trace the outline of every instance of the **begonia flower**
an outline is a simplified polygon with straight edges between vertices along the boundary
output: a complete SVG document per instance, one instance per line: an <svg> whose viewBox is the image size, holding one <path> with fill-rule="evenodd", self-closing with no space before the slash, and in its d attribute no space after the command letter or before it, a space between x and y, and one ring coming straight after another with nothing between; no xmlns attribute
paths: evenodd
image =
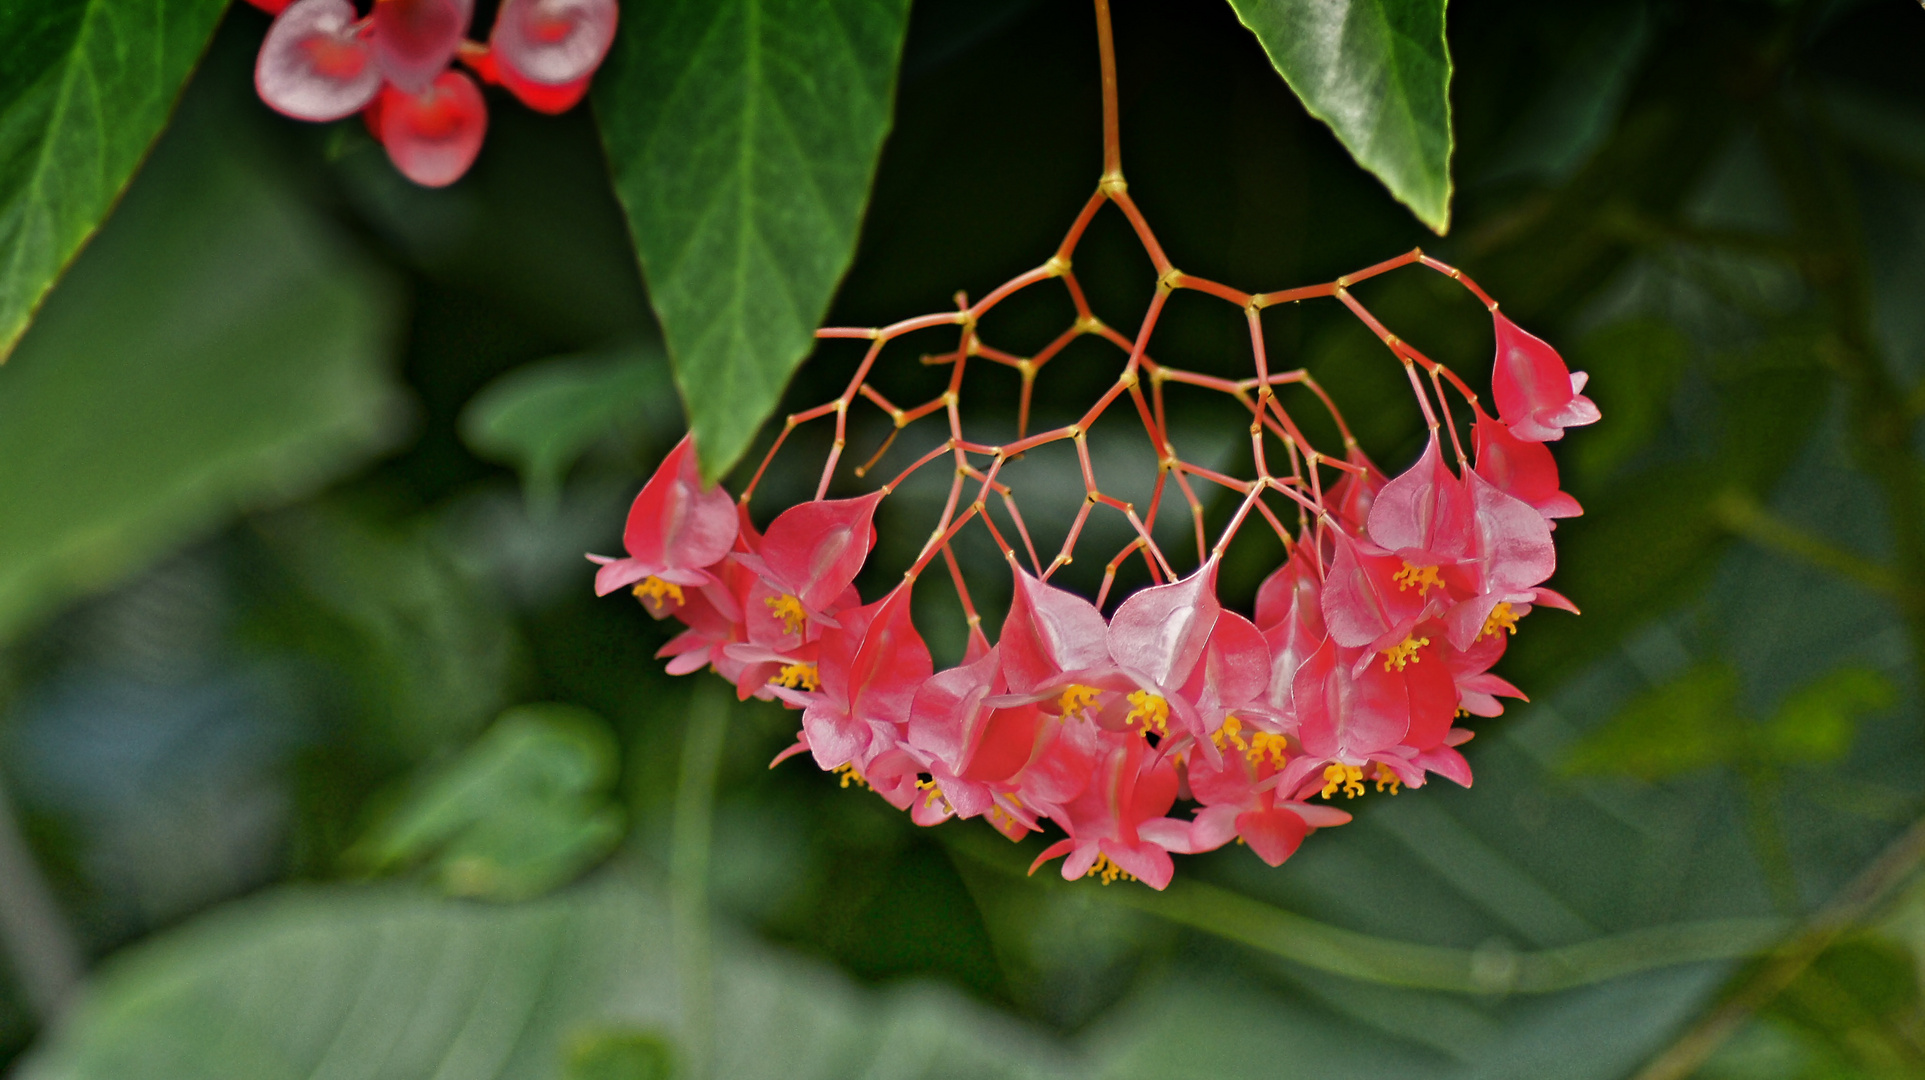
<svg viewBox="0 0 1925 1080"><path fill-rule="evenodd" d="M603 61L614 39L618 15L616 0L503 0L488 42L503 75L522 82L556 89L585 83Z"/></svg>
<svg viewBox="0 0 1925 1080"><path fill-rule="evenodd" d="M1169 852L1189 850L1189 823L1164 816L1174 803L1179 783L1169 758L1156 752L1144 740L1131 738L1114 741L1096 765L1090 784L1062 810L1066 819L1059 822L1070 837L1049 846L1032 862L1031 873L1052 859L1067 856L1060 872L1067 881L1093 874L1108 882L1124 874L1160 890L1166 888L1175 868Z"/></svg>
<svg viewBox="0 0 1925 1080"><path fill-rule="evenodd" d="M631 504L623 539L628 558L618 559L590 555L590 560L601 564L596 576L596 594L601 595L641 582L635 593L658 619L684 602L686 587L706 585L715 579L707 570L725 558L736 541L739 520L733 499L720 487L704 490L691 437L685 437L664 459Z"/></svg>
<svg viewBox="0 0 1925 1080"><path fill-rule="evenodd" d="M806 501L778 514L763 536L759 556L742 555L742 561L758 572L773 592L763 606L783 620L791 632L800 631L808 620L835 626L838 621L830 613L863 566L876 538L872 515L883 494L879 492L852 499Z"/></svg>
<svg viewBox="0 0 1925 1080"><path fill-rule="evenodd" d="M1473 430L1477 473L1500 490L1530 505L1548 520L1582 515L1582 508L1573 497L1559 489L1559 474L1552 454L1545 444L1517 438L1503 422L1480 412Z"/></svg>
<svg viewBox="0 0 1925 1080"><path fill-rule="evenodd" d="M1223 753L1216 764L1192 757L1186 769L1188 787L1202 805L1190 825L1189 846L1196 853L1214 850L1240 837L1267 865L1279 866L1294 853L1305 836L1317 828L1346 824L1352 815L1336 807L1281 798L1275 786L1260 783L1278 770L1262 750L1253 755L1247 752Z"/></svg>
<svg viewBox="0 0 1925 1080"><path fill-rule="evenodd" d="M933 661L910 617L909 589L900 587L873 604L843 612L839 627L824 634L819 643L816 679L820 689L810 692L774 686L774 695L803 708L803 739L820 768L831 770L847 764L867 765L867 759L893 746L908 723L916 692L933 673Z"/></svg>
<svg viewBox="0 0 1925 1080"><path fill-rule="evenodd" d="M287 116L310 121L330 121L349 116L367 106L381 89L383 77L370 46L356 26L358 16L350 0L300 0L279 12L258 53L255 71L256 89L264 103Z"/></svg>
<svg viewBox="0 0 1925 1080"><path fill-rule="evenodd" d="M420 94L410 93L396 85L385 86L369 112L370 124L397 170L413 182L426 187L446 187L462 177L478 155L487 131L487 107L479 89L467 75L456 71L442 71Z"/></svg>
<svg viewBox="0 0 1925 1080"><path fill-rule="evenodd" d="M445 71L455 56L472 15L473 0L373 0L371 44L387 82L406 94L419 95L428 90Z"/></svg>
<svg viewBox="0 0 1925 1080"><path fill-rule="evenodd" d="M1497 349L1491 388L1501 417L1518 439L1531 442L1559 441L1566 427L1586 425L1597 421L1601 415L1595 404L1581 393L1589 377L1583 372L1571 372L1553 347L1518 327L1500 312L1492 311Z"/></svg>

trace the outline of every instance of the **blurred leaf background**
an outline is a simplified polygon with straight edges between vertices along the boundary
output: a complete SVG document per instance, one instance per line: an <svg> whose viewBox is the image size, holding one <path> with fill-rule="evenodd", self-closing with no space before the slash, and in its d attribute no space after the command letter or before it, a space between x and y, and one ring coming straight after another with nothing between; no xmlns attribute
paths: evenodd
<svg viewBox="0 0 1925 1080"><path fill-rule="evenodd" d="M1448 46L1396 36L1442 17L1422 0L1364 3L1348 54L1307 56L1286 38L1341 4L1116 2L1129 188L1183 268L1251 288L1321 281L1420 244L1470 273L1583 370L1607 419L1557 447L1585 516L1561 524L1558 586L1586 612L1529 619L1500 670L1533 694L1469 744L1477 785L1367 798L1278 871L1236 848L1188 860L1171 892L1022 876L1029 856L969 824L920 831L873 796L772 756L793 737L793 716L772 705L728 706L650 658L669 632L627 601L593 599L584 551L616 551L627 499L686 424L674 387L745 442L818 321L867 326L945 307L1042 261L1101 170L1093 16L1072 0L673 4L628 0L624 37L588 108L555 119L498 107L476 169L444 192L409 187L357 122L310 128L278 119L254 100L249 71L267 19L244 5L227 12L145 164L140 151L191 67L199 30L138 22L132 0L8 8L0 107L0 306L21 320L126 174L133 183L34 316L0 380L0 1050L26 1080L140 1077L1190 1076L1875 1078L1925 1076L1925 722L1918 699L1925 644L1925 67L1925 11L1902 0L1563 4L1464 0L1448 10ZM1268 347L1317 373L1378 461L1401 468L1424 434L1394 365L1335 305L1274 313ZM47 100L98 60L101 25L169 46L113 120L103 196L59 177ZM1476 381L1492 351L1486 314L1438 276L1406 271L1357 290L1397 330ZM1076 263L1100 315L1133 326L1152 273L1115 218L1099 219ZM697 194L735 206L738 226L805 244L758 267L675 259ZM1209 371L1240 363L1242 321L1180 293L1159 328L1158 357ZM756 102L788 104L813 125L815 203L783 204L796 165L751 122ZM741 73L742 27L814 26L784 45L816 76L811 92ZM858 357L846 341L818 348L779 399L785 410L831 397ZM1396 116L1343 114L1343 64L1389 64ZM1064 312L1012 303L984 333L1018 353L1048 341ZM701 158L700 125L731 125L783 182ZM715 285L747 272L808 279L781 312ZM1230 457L1238 429L1182 405L1179 441ZM677 104L675 69L699 40L710 118ZM1075 347L1047 397L1075 400L1109 379ZM940 658L961 654L954 616L933 599L918 617ZM1239 547L1223 587L1247 604L1267 555ZM916 488L885 508L918 536ZM999 562L972 551L993 610ZM863 423L851 445L874 448L887 426ZM816 32L849 14L846 49Z"/></svg>

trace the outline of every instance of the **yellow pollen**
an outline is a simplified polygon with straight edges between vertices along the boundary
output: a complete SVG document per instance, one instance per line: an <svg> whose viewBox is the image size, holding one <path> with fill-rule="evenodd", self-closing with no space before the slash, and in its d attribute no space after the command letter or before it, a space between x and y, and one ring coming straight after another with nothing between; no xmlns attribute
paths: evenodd
<svg viewBox="0 0 1925 1080"><path fill-rule="evenodd" d="M1388 785L1391 795L1397 795L1401 788L1401 779L1390 769L1380 762L1376 765L1375 774L1376 791L1383 792Z"/></svg>
<svg viewBox="0 0 1925 1080"><path fill-rule="evenodd" d="M1385 651L1384 671L1394 670L1403 671L1407 664L1422 659L1417 654L1418 650L1430 644L1430 639L1410 636L1397 646Z"/></svg>
<svg viewBox="0 0 1925 1080"><path fill-rule="evenodd" d="M1419 588L1421 595L1427 594L1429 588L1435 586L1441 588L1443 584L1436 566L1417 567L1405 561L1402 568L1391 579L1399 584L1400 591L1414 586Z"/></svg>
<svg viewBox="0 0 1925 1080"><path fill-rule="evenodd" d="M681 606L685 601L684 595L680 586L662 580L654 576L649 576L633 587L632 592L638 599L654 601L658 606L666 598L672 601L675 606Z"/></svg>
<svg viewBox="0 0 1925 1080"><path fill-rule="evenodd" d="M1129 693L1127 700L1133 707L1125 719L1125 726L1141 719L1145 735L1153 730L1159 734L1166 734L1169 708L1166 698L1141 690Z"/></svg>
<svg viewBox="0 0 1925 1080"><path fill-rule="evenodd" d="M819 679L817 665L810 663L794 663L785 665L778 674L769 679L770 684L812 692L819 690Z"/></svg>
<svg viewBox="0 0 1925 1080"><path fill-rule="evenodd" d="M1115 864L1105 855L1099 854L1096 860L1086 872L1084 877L1099 876L1102 884L1107 885L1119 879L1129 881L1137 880L1134 876Z"/></svg>
<svg viewBox="0 0 1925 1080"><path fill-rule="evenodd" d="M933 806L940 800L948 807L946 798L938 786L934 778L927 780L918 780L916 786L919 790L927 792L925 799L925 806Z"/></svg>
<svg viewBox="0 0 1925 1080"><path fill-rule="evenodd" d="M771 611L774 617L782 620L786 633L793 634L800 633L806 620L806 614L798 598L792 595L785 594L778 597L765 598L764 603Z"/></svg>
<svg viewBox="0 0 1925 1080"><path fill-rule="evenodd" d="M1226 750L1226 741L1240 751L1249 751L1249 743L1241 737L1242 721L1233 715L1226 715L1223 723L1219 730L1212 733L1211 738L1218 750Z"/></svg>
<svg viewBox="0 0 1925 1080"><path fill-rule="evenodd" d="M1508 602L1500 602L1493 609L1483 625L1479 638L1493 635L1502 631L1514 635L1516 631L1516 623L1520 617Z"/></svg>
<svg viewBox="0 0 1925 1080"><path fill-rule="evenodd" d="M841 787L846 789L852 784L865 789L870 789L870 785L851 762L835 767L832 772L839 777Z"/></svg>
<svg viewBox="0 0 1925 1080"><path fill-rule="evenodd" d="M1072 716L1085 716L1088 709L1095 705L1100 692L1097 688L1074 684L1065 689L1061 695L1058 703L1062 718L1066 720Z"/></svg>
<svg viewBox="0 0 1925 1080"><path fill-rule="evenodd" d="M1254 765L1262 765L1266 757L1272 768L1282 769L1288 761L1288 740L1284 736L1261 731L1253 732L1250 747L1246 753L1246 758Z"/></svg>
<svg viewBox="0 0 1925 1080"><path fill-rule="evenodd" d="M1360 767L1333 763L1324 769L1325 784L1319 795L1328 800L1341 790L1347 798L1353 798L1366 792L1362 782L1363 775Z"/></svg>

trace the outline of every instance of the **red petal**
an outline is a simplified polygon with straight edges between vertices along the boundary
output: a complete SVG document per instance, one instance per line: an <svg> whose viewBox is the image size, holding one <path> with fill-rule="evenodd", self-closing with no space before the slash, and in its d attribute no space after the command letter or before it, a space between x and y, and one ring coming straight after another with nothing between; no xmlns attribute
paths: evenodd
<svg viewBox="0 0 1925 1080"><path fill-rule="evenodd" d="M1598 417L1595 407L1585 398L1582 405L1566 411L1578 397L1577 386L1566 364L1552 347L1518 327L1499 312L1493 312L1497 348L1491 388L1501 417L1519 439L1538 442L1558 440L1563 436L1563 427L1594 422Z"/></svg>
<svg viewBox="0 0 1925 1080"><path fill-rule="evenodd" d="M1300 736L1304 753L1310 758L1362 757L1402 742L1412 723L1410 698L1404 679L1393 677L1374 656L1367 657L1362 673L1353 678L1352 669L1359 656L1356 650L1340 650L1328 640L1297 671L1293 696L1301 723ZM1439 670L1449 677L1440 660L1432 660Z"/></svg>
<svg viewBox="0 0 1925 1080"><path fill-rule="evenodd" d="M1171 584L1141 589L1122 604L1111 621L1107 642L1111 658L1165 688L1183 685L1205 651L1221 608L1214 591L1217 567L1214 558L1190 576Z"/></svg>
<svg viewBox="0 0 1925 1080"><path fill-rule="evenodd" d="M374 52L388 81L405 91L416 94L426 91L445 71L455 55L472 15L472 0L375 0L372 16L372 39Z"/></svg>
<svg viewBox="0 0 1925 1080"><path fill-rule="evenodd" d="M1547 518L1576 517L1583 512L1575 499L1560 490L1558 470L1549 448L1542 443L1517 439L1503 422L1487 416L1479 416L1474 431L1478 474L1502 491L1531 505Z"/></svg>
<svg viewBox="0 0 1925 1080"><path fill-rule="evenodd" d="M525 82L553 87L585 82L600 65L614 38L618 14L616 0L504 0L489 39L505 73L512 70Z"/></svg>
<svg viewBox="0 0 1925 1080"><path fill-rule="evenodd" d="M480 90L470 78L460 72L444 71L423 94L414 97L391 85L383 90L380 100L379 136L396 168L415 183L430 187L443 187L459 179L476 159L485 136L488 114Z"/></svg>
<svg viewBox="0 0 1925 1080"><path fill-rule="evenodd" d="M1015 570L1014 595L1000 635L998 649L1010 691L1027 694L1065 671L1081 670L1106 665L1109 659L1106 641L1108 625L1098 610L1084 598L1042 582L1019 568Z"/></svg>
<svg viewBox="0 0 1925 1080"><path fill-rule="evenodd" d="M625 525L624 544L629 554L640 562L675 569L703 569L720 561L736 543L738 517L733 499L720 486L704 491L698 469L691 434L680 441L659 466L633 502Z"/></svg>
<svg viewBox="0 0 1925 1080"><path fill-rule="evenodd" d="M778 588L797 597L811 611L825 610L853 583L874 543L873 512L882 495L881 491L854 499L809 501L784 510L771 524L763 540L762 556Z"/></svg>
<svg viewBox="0 0 1925 1080"><path fill-rule="evenodd" d="M302 120L329 121L348 116L364 108L380 89L382 77L369 48L352 29L357 16L350 0L301 0L282 10L266 35L257 58L254 83L262 100L277 111Z"/></svg>
<svg viewBox="0 0 1925 1080"><path fill-rule="evenodd" d="M1445 555L1459 555L1468 545L1466 535L1470 510L1462 482L1444 462L1437 434L1433 431L1424 452L1409 470L1388 482L1378 493L1369 511L1368 534L1373 543L1389 551L1413 549Z"/></svg>
<svg viewBox="0 0 1925 1080"><path fill-rule="evenodd" d="M1245 813L1236 818L1236 829L1251 849L1270 866L1279 866L1297 850L1308 830L1303 818L1287 810L1273 809Z"/></svg>

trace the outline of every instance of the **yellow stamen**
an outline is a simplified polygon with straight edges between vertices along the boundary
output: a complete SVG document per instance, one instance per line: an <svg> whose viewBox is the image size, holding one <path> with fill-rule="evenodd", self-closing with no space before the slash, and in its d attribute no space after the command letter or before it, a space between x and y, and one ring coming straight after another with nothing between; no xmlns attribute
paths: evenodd
<svg viewBox="0 0 1925 1080"><path fill-rule="evenodd" d="M657 605L661 605L665 597L672 601L675 606L680 607L685 601L684 594L678 585L664 581L654 576L649 576L633 587L632 592L637 598L646 601L652 601Z"/></svg>
<svg viewBox="0 0 1925 1080"><path fill-rule="evenodd" d="M1073 716L1086 716L1087 710L1094 706L1101 692L1097 688L1074 684L1065 689L1061 695L1058 703L1062 718L1066 720Z"/></svg>
<svg viewBox="0 0 1925 1080"><path fill-rule="evenodd" d="M1486 620L1479 636L1480 638L1493 635L1502 631L1514 635L1516 631L1516 623L1520 617L1508 602L1500 602L1495 606Z"/></svg>
<svg viewBox="0 0 1925 1080"><path fill-rule="evenodd" d="M806 620L806 614L798 598L792 595L785 594L778 597L765 598L764 603L771 611L774 617L782 620L786 632L790 634L800 633Z"/></svg>
<svg viewBox="0 0 1925 1080"><path fill-rule="evenodd" d="M1211 739L1219 751L1226 749L1226 740L1240 751L1249 751L1249 743L1241 737L1242 721L1233 715L1226 715L1223 723L1219 730L1212 733Z"/></svg>
<svg viewBox="0 0 1925 1080"><path fill-rule="evenodd" d="M1257 730L1252 736L1250 747L1246 753L1246 758L1254 765L1262 765L1266 756L1271 767L1281 770L1288 761L1288 741L1285 736Z"/></svg>
<svg viewBox="0 0 1925 1080"><path fill-rule="evenodd" d="M1398 794L1401 788L1401 779L1390 769L1380 762L1376 764L1375 775L1376 790L1381 793L1388 786L1392 795Z"/></svg>
<svg viewBox="0 0 1925 1080"><path fill-rule="evenodd" d="M1362 771L1360 767L1333 763L1324 770L1325 785L1319 794L1324 798L1329 799L1340 790L1349 799L1365 793L1362 781Z"/></svg>
<svg viewBox="0 0 1925 1080"><path fill-rule="evenodd" d="M1146 734L1153 730L1160 735L1167 734L1167 722L1169 714L1169 706L1166 698L1141 690L1129 693L1127 700L1133 707L1125 719L1125 725L1141 720Z"/></svg>
<svg viewBox="0 0 1925 1080"><path fill-rule="evenodd" d="M948 804L946 798L938 786L934 778L927 780L918 780L916 786L919 790L926 791L925 806L932 806L939 801L943 802L946 808Z"/></svg>
<svg viewBox="0 0 1925 1080"><path fill-rule="evenodd" d="M1417 654L1418 650L1430 644L1430 639L1408 636L1402 643L1385 651L1384 671L1394 670L1402 672L1407 664L1422 659Z"/></svg>
<svg viewBox="0 0 1925 1080"><path fill-rule="evenodd" d="M1119 879L1129 881L1137 880L1133 875L1119 867L1105 855L1099 854L1096 860L1086 872L1084 876L1100 876L1101 884L1108 885Z"/></svg>
<svg viewBox="0 0 1925 1080"><path fill-rule="evenodd" d="M846 763L835 768L831 771L840 778L840 786L846 789L852 784L865 789L870 789L870 785L852 763Z"/></svg>
<svg viewBox="0 0 1925 1080"><path fill-rule="evenodd" d="M1429 588L1434 586L1442 588L1443 584L1439 575L1438 566L1429 566L1417 567L1405 561L1402 568L1394 575L1392 580L1397 582L1401 591L1414 586L1419 588L1421 595L1427 594Z"/></svg>
<svg viewBox="0 0 1925 1080"><path fill-rule="evenodd" d="M785 665L778 674L769 679L770 684L812 692L819 690L819 679L817 665L812 663L794 663Z"/></svg>

